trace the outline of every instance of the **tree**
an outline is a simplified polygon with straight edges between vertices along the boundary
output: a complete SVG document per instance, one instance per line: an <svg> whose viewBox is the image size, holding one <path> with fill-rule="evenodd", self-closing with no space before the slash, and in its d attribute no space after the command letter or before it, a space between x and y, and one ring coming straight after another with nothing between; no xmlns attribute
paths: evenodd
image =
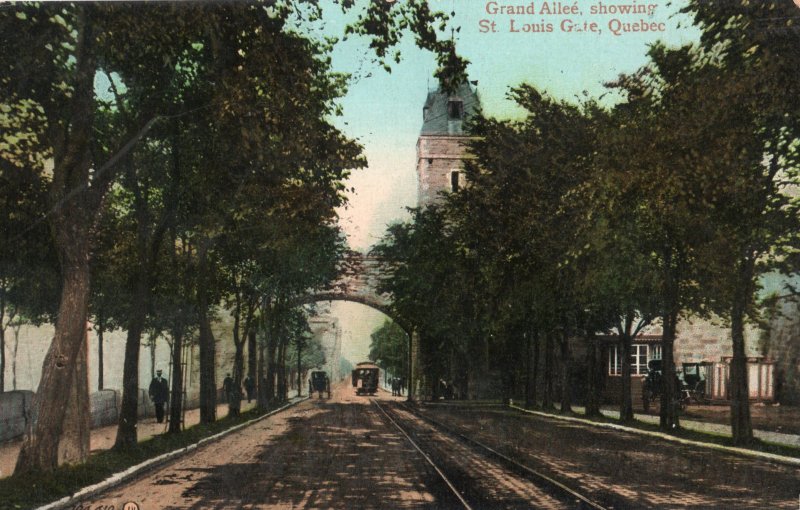
<svg viewBox="0 0 800 510"><path fill-rule="evenodd" d="M719 256L714 258L718 285L714 285L718 301L716 309L730 318L733 349L731 365L731 421L733 437L737 445L752 442L744 329L746 319L756 317L755 301L761 275L776 269L787 251L794 251L798 244L798 204L790 190L798 184L798 157L796 143L800 110L795 99L800 81L800 62L796 50L800 38L793 26L800 18L795 6L788 2L714 2L691 1L684 11L693 15L695 22L703 31L701 42L704 50L719 57L708 69L704 82L697 89L715 99L704 104L703 113L718 122L712 133L716 147L725 147L724 153L705 154L699 164L715 171L716 190L709 190L708 200L715 205L713 219L717 234L714 245ZM715 165L709 165L712 155Z"/></svg>
<svg viewBox="0 0 800 510"><path fill-rule="evenodd" d="M594 117L598 111L591 103L576 106L549 98L530 86L524 85L512 90L511 97L528 112L522 121L495 121L478 116L471 127L470 149L476 158L465 163L470 187L450 197L451 211L466 244L478 252L479 268L490 297L487 319L494 324L499 336L507 338L500 346L506 360L503 372L513 376L517 359L522 355L526 361L526 401L533 405L531 341L544 338L544 406L549 407L553 399L554 349L558 346L560 365L561 408L565 412L570 412L572 360L570 338L576 333L582 308L575 290L577 270L570 263L570 253L575 250L581 223L585 216L585 205L574 199L575 193L585 182L589 173L589 158L595 143ZM515 383L510 378L506 385L512 389Z"/></svg>
<svg viewBox="0 0 800 510"><path fill-rule="evenodd" d="M370 346L369 359L375 361L381 368L395 376L406 376L408 369L408 351L410 340L406 332L395 322L387 319L384 324L372 332Z"/></svg>
<svg viewBox="0 0 800 510"><path fill-rule="evenodd" d="M0 60L0 104L23 106L12 114L15 122L26 115L34 118L29 137L42 143L41 159L53 158L53 172L49 185L50 207L48 218L61 268L61 297L55 336L47 356L35 404L40 413L36 429L29 432L18 462L18 471L54 469L58 462L58 444L75 436L74 460L81 461L88 453L88 398L81 355L90 293L90 256L94 247L93 231L114 179L130 160L124 159L153 126L167 118L203 114L218 141L233 131L239 143L229 143L220 153L207 152L205 170L227 168L215 155L229 155L248 143L246 127L261 127L259 141L281 142L268 129L299 119L323 121L321 110L307 107L320 99L315 86L328 77L326 64L309 41L285 27L288 17L304 9L317 10L313 3L291 2L277 6L265 4L213 5L161 4L143 9L131 5L90 3L49 5L17 4L0 14L4 53ZM438 52L442 73L463 71L465 63L455 55L453 41L439 41L432 23L446 18L430 11L424 1L400 6L373 2L349 29L369 37L381 60L398 40L398 28L412 28L420 46ZM200 326L202 369L202 417L205 422L214 419L213 341L207 321L214 297L208 283L200 278L196 294ZM98 108L94 79L101 70L125 89L137 107L126 120L118 107L110 126L103 125L107 118ZM217 234L211 207L204 210L205 222L196 217L190 241L197 249L199 270L208 268L210 244ZM181 98L169 108L176 79L188 75L197 78L204 93ZM258 104L269 101L265 123L248 117L245 103ZM291 140L303 140L310 124L300 122L284 131ZM132 346L139 322L133 322L128 368L138 365ZM317 137L315 145L299 145L308 161L320 142ZM234 186L217 188L235 192L242 176L231 171ZM260 82L256 72L282 71ZM139 283L142 295L148 292L149 280L144 277ZM133 394L128 388L125 409L133 408ZM327 115L334 109L328 96L323 109ZM249 154L258 153L259 143L252 143ZM281 117L283 113L297 113L298 109L306 115ZM322 132L331 140L336 139L330 128ZM251 165L237 165L241 171L250 172ZM191 192L203 187L190 185L184 191ZM123 434L122 442L130 441L131 434ZM275 60L277 54L286 54L289 58ZM110 136L94 137L101 130ZM286 167L291 171L299 169L297 164Z"/></svg>
<svg viewBox="0 0 800 510"><path fill-rule="evenodd" d="M18 328L22 323L31 322L37 324L53 316L58 292L58 261L50 243L45 219L46 201L46 184L43 161L37 161L38 148L17 137L14 126L4 126L4 137L0 147L0 229L3 239L0 248L0 393L5 392L6 358L6 333L13 323ZM15 340L15 353L18 342L18 336ZM8 119L3 116L0 122Z"/></svg>
<svg viewBox="0 0 800 510"><path fill-rule="evenodd" d="M444 212L440 206L432 205L422 210L414 210L412 222L394 224L373 251L389 268L391 277L381 284L380 291L393 294L393 314L406 324L413 324L420 337L420 363L424 386L432 397L438 396L440 378L453 380L462 393L474 395L477 387L475 375L488 361L478 327L477 303L474 298L474 285L477 280L476 274L466 274L466 260L458 252Z"/></svg>

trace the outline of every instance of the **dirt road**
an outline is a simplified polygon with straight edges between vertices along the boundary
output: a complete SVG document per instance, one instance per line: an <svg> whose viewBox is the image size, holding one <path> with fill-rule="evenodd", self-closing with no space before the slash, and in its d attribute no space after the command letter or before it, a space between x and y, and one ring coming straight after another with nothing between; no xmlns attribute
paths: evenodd
<svg viewBox="0 0 800 510"><path fill-rule="evenodd" d="M398 404L405 398L382 393L377 397L388 415L367 397L358 397L348 384L335 387L331 399L312 398L211 444L143 476L79 504L80 508L123 508L127 510L184 509L284 509L307 508L359 509L458 508L458 501L428 461L408 440L413 438L452 477L452 485L477 508L575 508L551 492L543 491L486 457L474 456L464 445L417 421L404 435L390 421L389 414L411 425L415 419ZM703 449L699 450L637 435L547 419L531 418L501 409L422 406L422 413L443 421L532 468L543 472L583 495L612 508L795 508L800 471L794 468Z"/></svg>
<svg viewBox="0 0 800 510"><path fill-rule="evenodd" d="M287 411L261 421L139 479L84 502L83 506L113 505L119 509L129 502L135 502L141 510L176 508L257 508L261 509L320 508L437 508L436 484L430 480L435 475L405 439L387 426L367 397L355 397L351 386L342 385L335 388L331 399L310 399ZM385 399L395 398L382 394Z"/></svg>

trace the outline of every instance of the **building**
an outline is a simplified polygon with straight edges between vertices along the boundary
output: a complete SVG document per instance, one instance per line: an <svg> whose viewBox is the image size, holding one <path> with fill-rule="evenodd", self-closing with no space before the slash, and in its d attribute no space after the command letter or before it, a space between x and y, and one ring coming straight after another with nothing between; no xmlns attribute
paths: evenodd
<svg viewBox="0 0 800 510"><path fill-rule="evenodd" d="M442 192L453 192L464 186L465 180L463 169L463 160L469 158L466 149L466 143L470 138L465 133L465 124L477 111L479 107L478 93L466 81L453 93L444 92L441 88L429 92L423 107L423 123L417 145L418 206L423 207L436 202Z"/></svg>
<svg viewBox="0 0 800 510"><path fill-rule="evenodd" d="M730 374L730 360L732 356L732 341L729 327L706 319L684 319L679 322L674 347L674 358L676 367L680 373L684 363L700 363L704 365L702 377L707 380L707 397L713 401L725 401L729 398L728 389ZM763 349L760 341L761 331L754 326L748 326L745 331L749 378L750 400L770 402L774 400L774 363ZM647 362L662 358L661 331L660 326L652 326L633 340L631 359L631 392L635 403L642 396L642 384L647 374ZM608 402L619 402L621 391L621 367L622 363L617 337L613 335L600 337L603 347L603 359L605 376L604 395Z"/></svg>

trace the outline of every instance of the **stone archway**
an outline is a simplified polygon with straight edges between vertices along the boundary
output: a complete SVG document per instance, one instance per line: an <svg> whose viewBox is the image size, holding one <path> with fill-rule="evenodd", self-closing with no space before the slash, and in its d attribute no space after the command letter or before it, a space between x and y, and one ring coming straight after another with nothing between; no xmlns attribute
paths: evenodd
<svg viewBox="0 0 800 510"><path fill-rule="evenodd" d="M297 304L303 304L321 301L346 301L362 304L381 312L391 319L405 331L409 339L409 353L408 396L409 400L415 400L417 393L415 384L418 379L418 335L412 324L397 316L392 307L392 294L380 292L380 283L389 277L389 272L379 257L350 250L347 252L338 267L338 276L328 287L306 295L299 300Z"/></svg>

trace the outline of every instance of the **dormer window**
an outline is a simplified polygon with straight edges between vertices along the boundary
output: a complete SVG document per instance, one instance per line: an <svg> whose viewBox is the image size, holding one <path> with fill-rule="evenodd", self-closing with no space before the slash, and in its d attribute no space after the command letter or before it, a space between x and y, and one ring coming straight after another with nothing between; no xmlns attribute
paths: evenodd
<svg viewBox="0 0 800 510"><path fill-rule="evenodd" d="M448 102L448 120L463 120L463 101L459 99L450 99Z"/></svg>
<svg viewBox="0 0 800 510"><path fill-rule="evenodd" d="M430 107L426 106L424 107L423 108L423 120L427 120L428 118L429 108Z"/></svg>

